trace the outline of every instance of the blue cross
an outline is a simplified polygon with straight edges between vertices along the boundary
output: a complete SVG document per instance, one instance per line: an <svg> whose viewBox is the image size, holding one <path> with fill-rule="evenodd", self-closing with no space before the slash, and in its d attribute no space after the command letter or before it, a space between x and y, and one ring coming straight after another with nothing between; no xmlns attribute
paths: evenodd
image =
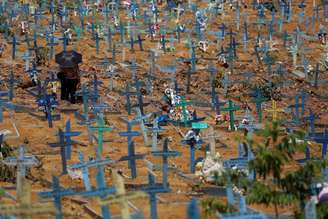
<svg viewBox="0 0 328 219"><path fill-rule="evenodd" d="M109 165L114 163L115 162L109 159L102 160L98 159L94 159L87 161L84 160L84 156L82 152L80 150L78 153L79 163L67 166L71 169L81 169L82 171L83 176L83 180L85 187L86 191L90 191L92 190L89 177L89 168L94 167Z"/></svg>
<svg viewBox="0 0 328 219"><path fill-rule="evenodd" d="M122 137L127 137L128 141L128 156L125 156L120 159L121 160L123 161L128 160L128 166L131 170L131 172L132 178L136 178L137 173L136 172L136 167L135 163L136 159L142 159L144 155L140 156L136 155L134 150L134 146L133 137L136 137L140 135L140 133L136 131L132 131L132 121L125 121L127 124L127 131L123 132L119 132L119 135Z"/></svg>
<svg viewBox="0 0 328 219"><path fill-rule="evenodd" d="M199 145L203 144L204 142L201 140L197 141L197 142L194 140L182 140L181 143L189 146L190 148L190 172L193 173L195 172L195 165L196 167L195 159L196 161L195 156L196 146Z"/></svg>
<svg viewBox="0 0 328 219"><path fill-rule="evenodd" d="M49 143L47 144L51 147L60 147L60 150L62 162L62 175L67 174L67 159L68 153L67 155L68 146L70 149L71 145L72 144L68 144L65 140L64 132L59 128L58 134L59 138L59 142L57 143Z"/></svg>
<svg viewBox="0 0 328 219"><path fill-rule="evenodd" d="M148 173L148 186L141 189L144 191L148 193L149 194L150 208L150 218L153 219L157 219L157 207L156 194L159 193L166 193L170 191L168 188L163 188L165 187L156 185L155 180L155 176L150 173Z"/></svg>
<svg viewBox="0 0 328 219"><path fill-rule="evenodd" d="M168 145L169 141L168 138L165 138L162 151L153 151L150 153L154 156L161 156L163 160L162 163L162 183L164 188L169 188L168 177L168 158L173 157L181 156L181 153L177 151L173 151L169 150Z"/></svg>
<svg viewBox="0 0 328 219"><path fill-rule="evenodd" d="M116 191L115 187L108 187L106 184L103 167L102 165L98 165L97 167L96 178L96 189L90 191L80 192L78 195L89 197L97 196L98 197L101 199L104 199L108 197L108 195L114 194ZM107 204L103 204L101 205L102 217L105 219L110 219L110 212L108 207Z"/></svg>
<svg viewBox="0 0 328 219"><path fill-rule="evenodd" d="M61 198L67 196L71 196L77 194L71 189L65 189L61 188L59 180L57 177L53 176L52 179L52 191L44 192L39 192L38 195L42 198L52 198L54 199L54 203L57 210L57 212L55 216L56 219L60 219L64 216L62 216L62 211Z"/></svg>
<svg viewBox="0 0 328 219"><path fill-rule="evenodd" d="M322 144L322 156L323 160L325 158L327 153L328 137L328 131L327 129L322 133L313 133L313 134L309 136L309 140L310 139L318 143Z"/></svg>

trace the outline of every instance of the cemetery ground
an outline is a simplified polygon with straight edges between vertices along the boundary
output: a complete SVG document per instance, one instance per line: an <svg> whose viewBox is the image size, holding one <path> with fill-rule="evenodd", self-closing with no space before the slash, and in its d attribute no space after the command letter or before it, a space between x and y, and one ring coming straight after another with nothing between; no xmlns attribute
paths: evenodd
<svg viewBox="0 0 328 219"><path fill-rule="evenodd" d="M182 95L192 102L198 117L206 117L204 122L213 127L218 138L216 142L216 150L223 160L238 157L238 144L245 141L244 130L228 131L229 121L220 124L216 124L214 111L209 107L198 107L196 102L211 103L209 65L213 65L218 71L215 77L216 90L224 101L231 100L242 109L247 104L250 108L252 115L257 118L256 104L250 94L256 85L264 89L269 89L268 82L288 84L274 89L275 99L279 108L286 109L295 102L295 97L302 91L306 92L305 112L301 116L302 124L295 128L307 132L309 125L305 120L311 111L319 118L315 131L324 131L328 123L328 82L327 69L320 68L319 86L314 86L310 80L315 78L315 63L319 62L325 49L318 40L306 41L304 47L310 48L306 53L306 58L314 67L308 78L303 77L303 73L295 70L290 52L283 44L282 33L274 33L269 55L274 61L274 73L281 62L284 70L283 77L269 73L268 64L258 62L254 54L254 43L250 40L245 51L241 43L237 48L238 59L233 62L233 70L229 75L229 83L226 96L223 82L224 74L232 69L223 67L219 62L208 58L215 58L219 48L216 44L228 45L228 35L224 41L216 40L214 36L207 36L212 43L206 53L196 49L196 71L191 77L189 92L186 92L188 69L193 65L189 62L177 63L178 58L190 58L190 49L186 45L187 34L182 34L182 41L174 44L176 50L164 52L157 48L159 55L155 63L160 66L177 65L176 78ZM78 124L74 111L83 112L83 103L73 105L61 100L54 112L61 115L60 121L53 121L53 127L49 128L46 120L40 119L34 114L44 115L36 111L37 105L34 98L26 92L30 85L30 80L24 70L24 61L11 59L11 46L2 36L1 41L6 44L6 48L0 60L1 78L8 78L11 71L22 81L15 87L13 103L32 109L33 113L25 111L18 112L4 111L0 130L6 129L12 131L6 143L15 149L24 142L28 153L36 156L40 164L28 170L27 179L32 185L32 201L40 201L37 192L49 191L52 187L52 176L59 177L61 186L65 188L76 188L81 191L85 189L82 179L74 179L70 174L62 175L62 159L60 155L60 148L50 148L48 143L58 142L58 128L64 129L66 122L70 120L72 130L82 132L80 136L74 137L78 144L72 146L72 157L67 162L68 166L79 162L78 151L84 152L85 160L96 159L95 153L96 141L90 144L86 126ZM117 74L113 79L113 89L108 89L111 79L105 76L105 68L99 64L103 59L112 57L111 51L107 51L108 46L105 40L101 41L98 55L94 40L90 39L90 34L83 34L79 42L73 41L68 44L68 49L75 49L83 55L83 62L80 66L82 74L82 84L93 81L93 73L97 73L97 79L104 83L99 88L100 99L103 103L107 103L111 109L104 112L105 124L114 130L104 132L103 158L109 158L115 161L128 154L127 139L118 135L128 128L122 118L133 120L137 114L128 115L125 107L126 98L120 94L125 88L127 83L133 83L130 66L133 60L137 65L136 75L140 80L145 81L150 70L149 51L158 47L158 42L153 42L144 33L143 52L136 44L134 51L118 46L115 65ZM169 158L169 170L168 181L172 192L157 194L157 204L158 218L187 218L187 206L192 197L196 197L199 203L214 197L225 202L226 198L204 192L204 188L216 188L225 194L224 187L219 187L211 183L202 182L199 178L190 172L189 146L182 145L181 141L189 128L169 124L163 127L166 131L159 133L157 148L161 149L164 143L164 138L169 137L169 149L181 152L182 156ZM63 215L69 218L101 218L101 210L98 198L87 198L76 196L62 198ZM127 162L118 162L105 167L104 171L107 185L112 185L111 168L122 171L126 189L131 192L140 185L148 183L148 169L144 160L137 160L137 178L132 180ZM166 85L171 81L164 78L173 77L157 68L152 81L152 92L143 91L144 102L151 103L144 108L145 113L160 112L165 104L162 98ZM145 145L142 134L134 139L136 153L145 155L144 159L148 160L157 165L162 164L162 157L156 157L151 155L151 131L147 134L149 144ZM235 19L235 11L227 7L225 15L212 18L208 24L209 30L224 23L237 33ZM149 218L150 212L148 197L135 199L131 201L135 207L142 210L145 218ZM41 80L45 80L48 71L58 71L57 65L53 59L39 67ZM269 123L272 119L272 115L268 110L272 108L271 99L262 102L263 124ZM274 215L274 206L254 204L249 206L264 213ZM264 27L254 25L248 28L250 38L255 38L259 30L264 35L268 34ZM285 207L279 206L279 214L293 215L297 206L291 205ZM309 147L313 156L320 157L322 145L312 142ZM0 186L15 196L15 182L0 182ZM298 23L296 15L291 22L284 25L284 30L290 33L294 31ZM280 120L289 121L294 119L291 115L291 110L285 110L277 115ZM284 167L283 173L297 169L300 165L294 160ZM241 10L249 15L248 20L255 20L257 14L249 7ZM120 213L120 205L114 204L109 206L111 214L116 215ZM96 169L89 169L91 185L96 185ZM162 181L162 170L158 168L154 171L157 183ZM190 11L179 18L186 23L194 16ZM243 109L235 113L236 120L241 121L245 113ZM205 156L205 148L196 149L196 158ZM22 54L27 48L23 43L17 47L17 54ZM253 76L248 79L241 73L254 72ZM299 159L304 158L304 153L298 152L294 158ZM13 203L9 200L0 198L1 204ZM46 41L40 38L37 44L46 46ZM62 46L55 46L55 54L62 50ZM133 130L141 132L139 124L133 126ZM200 135L206 137L208 130L202 130ZM120 37L117 33L112 40L118 42ZM169 20L167 26L173 26L175 21ZM7 89L6 85L1 84L0 90ZM134 96L131 101L136 104L138 100ZM254 133L254 141L261 141ZM303 54L299 54L296 58L300 61ZM199 7L205 7L206 3L199 3ZM316 23L314 29L319 30L319 24ZM51 216L38 216L38 218L48 218ZM305 10L306 14L312 14L312 11ZM301 10L296 7L295 14ZM207 218L216 218L213 214ZM206 210L199 205L201 211ZM228 111L221 114L229 115Z"/></svg>

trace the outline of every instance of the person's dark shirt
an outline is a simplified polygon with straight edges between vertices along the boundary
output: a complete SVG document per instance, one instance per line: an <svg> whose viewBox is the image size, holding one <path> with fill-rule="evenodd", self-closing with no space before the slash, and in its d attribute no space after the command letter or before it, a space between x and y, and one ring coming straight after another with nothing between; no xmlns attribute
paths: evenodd
<svg viewBox="0 0 328 219"><path fill-rule="evenodd" d="M74 67L66 68L61 68L60 72L61 71L64 74L66 79L69 79L74 80L72 79L80 80L79 71L79 70L78 66Z"/></svg>

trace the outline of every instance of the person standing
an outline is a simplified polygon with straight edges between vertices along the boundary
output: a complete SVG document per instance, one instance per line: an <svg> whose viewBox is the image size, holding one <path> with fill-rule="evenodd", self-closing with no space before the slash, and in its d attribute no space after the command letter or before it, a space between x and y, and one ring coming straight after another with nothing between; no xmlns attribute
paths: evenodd
<svg viewBox="0 0 328 219"><path fill-rule="evenodd" d="M60 71L57 75L57 76L60 80L61 84L61 100L66 100L71 102L69 103L75 104L76 102L76 98L75 94L78 86L79 86L80 82L80 77L79 73L80 73L78 65L77 65L73 67L60 67Z"/></svg>

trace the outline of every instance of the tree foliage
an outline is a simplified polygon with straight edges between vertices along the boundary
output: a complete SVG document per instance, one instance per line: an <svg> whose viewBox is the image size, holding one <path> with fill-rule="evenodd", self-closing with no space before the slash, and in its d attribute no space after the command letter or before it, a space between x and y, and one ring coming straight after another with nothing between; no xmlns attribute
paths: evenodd
<svg viewBox="0 0 328 219"><path fill-rule="evenodd" d="M250 203L255 203L269 205L267 206L273 205L275 210L276 218L278 218L279 213L278 211L279 207L286 207L286 205L292 205L297 208L299 212L302 212L306 201L312 194L311 186L318 182L322 176L321 171L324 165L324 162L317 160L310 160L303 165L289 170L294 161L294 154L299 151L304 151L305 147L304 138L304 133L297 131L293 133L286 133L280 128L278 123L276 122L267 125L264 129L257 133L261 140L254 142L252 141L248 143L253 147L255 159L249 162L249 168L257 173L258 177L258 181L250 184L247 193L247 201Z"/></svg>

